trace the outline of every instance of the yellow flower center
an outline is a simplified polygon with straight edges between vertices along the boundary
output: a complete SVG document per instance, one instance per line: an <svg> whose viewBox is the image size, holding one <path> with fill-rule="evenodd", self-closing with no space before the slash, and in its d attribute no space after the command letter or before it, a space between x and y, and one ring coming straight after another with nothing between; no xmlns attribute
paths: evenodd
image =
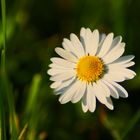
<svg viewBox="0 0 140 140"><path fill-rule="evenodd" d="M81 58L80 58L77 64L77 66L76 70L78 79L83 80L81 81L86 81L88 83L97 81L100 77L101 78L102 75L104 70L104 65L100 58L99 58L95 56L85 56Z"/></svg>

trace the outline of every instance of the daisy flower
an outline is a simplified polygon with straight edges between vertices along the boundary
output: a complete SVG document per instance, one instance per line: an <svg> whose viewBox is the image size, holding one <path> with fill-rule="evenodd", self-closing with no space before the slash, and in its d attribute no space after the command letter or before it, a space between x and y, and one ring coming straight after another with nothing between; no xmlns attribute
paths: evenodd
<svg viewBox="0 0 140 140"><path fill-rule="evenodd" d="M109 33L108 35L104 34L99 34L99 31L97 29L92 32L89 28L81 28L80 35L80 41L75 34L71 33L70 36L70 40L65 38L62 43L63 48L59 47L55 48L56 53L61 57L55 57L51 58L52 63L49 65L50 69L48 70L48 74L51 75L50 80L53 82L50 87L53 88L56 95L60 95L59 100L62 105L70 101L73 103L75 103L81 100L82 108L84 112L91 111L89 112L94 112L96 107L96 99L113 111L113 105L111 97L117 98L121 97L125 98L128 97L128 92L117 82L121 82L135 77L136 73L128 68L136 63L131 61L135 56L131 55L122 56L125 50L125 44L122 40L122 36L113 37L113 33Z"/></svg>

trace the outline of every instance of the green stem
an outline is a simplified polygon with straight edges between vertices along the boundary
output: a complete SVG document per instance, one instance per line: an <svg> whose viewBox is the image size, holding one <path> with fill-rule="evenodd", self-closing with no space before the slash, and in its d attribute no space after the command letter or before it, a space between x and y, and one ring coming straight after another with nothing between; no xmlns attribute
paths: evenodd
<svg viewBox="0 0 140 140"><path fill-rule="evenodd" d="M1 61L2 73L4 76L6 74L5 65L5 50L3 49L1 53Z"/></svg>
<svg viewBox="0 0 140 140"><path fill-rule="evenodd" d="M109 120L106 118L104 121L104 126L109 130L111 134L114 139L115 140L121 140L120 136L117 130L113 128L113 127Z"/></svg>
<svg viewBox="0 0 140 140"><path fill-rule="evenodd" d="M1 4L2 16L2 20L3 34L3 44L2 57L2 70L5 74L5 60L6 46L6 5L5 0L1 0Z"/></svg>
<svg viewBox="0 0 140 140"><path fill-rule="evenodd" d="M30 90L28 99L26 109L26 111L25 111L28 118L28 123L29 125L27 135L27 139L32 140L34 140L36 136L36 132L35 130L37 129L37 125L39 122L39 114L37 118L36 116L35 118L36 112L39 112L39 107L40 109L38 102L38 95L40 94L38 94L41 83L41 75L37 74L36 74L33 79L32 82Z"/></svg>
<svg viewBox="0 0 140 140"><path fill-rule="evenodd" d="M27 130L28 124L25 124L25 125L20 134L18 138L18 140L21 140L26 130Z"/></svg>
<svg viewBox="0 0 140 140"><path fill-rule="evenodd" d="M5 119L4 106L3 107L4 104L2 98L2 96L0 96L0 140L6 140L6 128Z"/></svg>
<svg viewBox="0 0 140 140"><path fill-rule="evenodd" d="M121 139L124 139L134 127L140 119L140 110L137 111L137 112L132 119L131 121L130 119L130 121L126 127L125 131L124 132L121 137Z"/></svg>
<svg viewBox="0 0 140 140"><path fill-rule="evenodd" d="M2 19L2 23L3 39L3 46L1 56L1 67L2 75L1 73L2 81L2 88L3 90L1 94L2 98L1 99L4 103L2 104L1 105L1 128L3 133L6 134L6 128L5 126L9 125L9 129L7 126L7 130L8 128L11 135L11 140L16 140L17 134L15 118L16 114L15 115L14 102L13 95L10 89L11 89L10 84L8 80L6 69L6 61L5 63L6 57L6 0L1 0ZM3 137L2 140L6 140L6 135L0 135ZM5 102L7 102L7 105L5 106ZM7 112L5 111L6 109L7 111Z"/></svg>
<svg viewBox="0 0 140 140"><path fill-rule="evenodd" d="M1 0L1 4L2 16L2 21L3 37L3 47L1 55L1 61L2 73L1 75L2 79L6 77L6 71L5 64L5 60L6 44L6 11L5 0ZM5 102L3 101L5 101L5 97L3 96L5 96L3 92L4 92L3 90L1 94L0 92L0 140L6 140L6 120L5 105L4 107Z"/></svg>

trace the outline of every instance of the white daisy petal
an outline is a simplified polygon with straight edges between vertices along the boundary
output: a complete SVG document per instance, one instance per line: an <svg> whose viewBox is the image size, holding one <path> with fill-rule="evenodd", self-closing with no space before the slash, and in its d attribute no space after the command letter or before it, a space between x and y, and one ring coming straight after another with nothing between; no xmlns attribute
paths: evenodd
<svg viewBox="0 0 140 140"><path fill-rule="evenodd" d="M74 84L72 84L70 88L63 93L60 97L59 100L61 104L64 104L70 101L75 93L78 89L80 86L81 82L77 80Z"/></svg>
<svg viewBox="0 0 140 140"><path fill-rule="evenodd" d="M95 92L92 86L93 85L88 85L87 88L87 105L90 112L94 112L96 107L96 102L95 93L93 92Z"/></svg>
<svg viewBox="0 0 140 140"><path fill-rule="evenodd" d="M55 88L59 87L62 83L59 81L55 82L53 82L50 86L51 88Z"/></svg>
<svg viewBox="0 0 140 140"><path fill-rule="evenodd" d="M121 68L126 68L134 65L136 63L132 61L125 63L112 63L108 65L109 70L110 69L115 69L113 70L117 69L121 69L119 68L123 69Z"/></svg>
<svg viewBox="0 0 140 140"><path fill-rule="evenodd" d="M101 87L104 91L104 95L107 97L111 96L110 95L110 91L108 87L103 83L102 79L97 81L98 85L102 86Z"/></svg>
<svg viewBox="0 0 140 140"><path fill-rule="evenodd" d="M86 44L86 54L95 55L96 52L98 47L99 39L99 34L98 30L94 30L93 33L92 33L90 29L87 29L86 32L86 36L85 40Z"/></svg>
<svg viewBox="0 0 140 140"><path fill-rule="evenodd" d="M68 51L71 52L72 52L71 45L72 44L68 45L65 41L65 39L62 43L63 48ZM72 45L72 47L73 47L73 46Z"/></svg>
<svg viewBox="0 0 140 140"><path fill-rule="evenodd" d="M99 46L102 45L106 37L106 34L103 33L99 35Z"/></svg>
<svg viewBox="0 0 140 140"><path fill-rule="evenodd" d="M130 67L136 64L134 63L136 62L131 61L122 65L125 67Z"/></svg>
<svg viewBox="0 0 140 140"><path fill-rule="evenodd" d="M77 62L77 58L69 52L61 48L57 47L58 48L55 48L56 53L65 59L72 62Z"/></svg>
<svg viewBox="0 0 140 140"><path fill-rule="evenodd" d="M112 62L117 59L124 53L125 47L125 43L121 43L119 47L117 47L113 48L109 53L108 51L108 54L104 57L103 58L104 63L107 64Z"/></svg>
<svg viewBox="0 0 140 140"><path fill-rule="evenodd" d="M125 70L121 72L125 75L126 80L127 79L131 79L135 77L136 75L137 74L133 71L128 69L123 69Z"/></svg>
<svg viewBox="0 0 140 140"><path fill-rule="evenodd" d="M87 97L87 92L85 92L84 96L83 96L81 104L82 104L82 108L84 113L86 113L88 110Z"/></svg>
<svg viewBox="0 0 140 140"><path fill-rule="evenodd" d="M58 64L53 63L48 66L52 69L54 69L67 70L71 70L73 68L69 67L65 67Z"/></svg>
<svg viewBox="0 0 140 140"><path fill-rule="evenodd" d="M127 75L126 71L131 71L135 76L136 74L134 71L130 70L127 68L125 67L131 65L134 63L130 63L129 61L129 63L121 65L118 64L114 65L109 65L108 68L108 73L112 72L110 73L117 73L115 72L120 73L126 73Z"/></svg>
<svg viewBox="0 0 140 140"><path fill-rule="evenodd" d="M63 47L68 50L72 52L78 59L79 57L79 52L77 51L77 47L75 48L70 40L65 38L63 41Z"/></svg>
<svg viewBox="0 0 140 140"><path fill-rule="evenodd" d="M106 34L100 34L99 37L99 44L97 49L96 56L98 55L102 47L102 45L106 37Z"/></svg>
<svg viewBox="0 0 140 140"><path fill-rule="evenodd" d="M133 59L134 59L135 56L133 55L125 55L127 56L123 56L114 61L112 64L115 63L123 64L129 62Z"/></svg>
<svg viewBox="0 0 140 140"><path fill-rule="evenodd" d="M104 78L105 80L108 79L111 81L121 82L125 80L125 78L123 74L121 73L113 73L109 72L108 74L104 75Z"/></svg>
<svg viewBox="0 0 140 140"><path fill-rule="evenodd" d="M95 55L96 52L98 47L99 39L99 34L98 30L94 30L92 34L91 30L89 28L85 29L86 28L82 28L80 33L81 41L82 42L85 49L87 55L88 54Z"/></svg>
<svg viewBox="0 0 140 140"><path fill-rule="evenodd" d="M82 28L80 34L80 38L82 42L85 49L86 55L89 54L89 53L91 49L91 44L92 46L91 41L91 39L92 33L90 29L88 28L89 29ZM89 49L90 49L90 50L89 51Z"/></svg>
<svg viewBox="0 0 140 140"><path fill-rule="evenodd" d="M85 52L83 47L77 36L75 34L71 33L70 36L70 38L75 50L77 50L77 53L78 57L81 57L85 55Z"/></svg>
<svg viewBox="0 0 140 140"><path fill-rule="evenodd" d="M79 101L83 96L86 90L86 83L82 82L81 83L81 84L79 88L72 98L71 100L73 104L74 103L75 103Z"/></svg>
<svg viewBox="0 0 140 140"><path fill-rule="evenodd" d="M82 44L84 48L84 51L86 46L85 41L85 35L86 29L82 27L80 31L80 39Z"/></svg>
<svg viewBox="0 0 140 140"><path fill-rule="evenodd" d="M116 36L118 37L115 37L110 47L109 51L113 49L114 48L118 47L120 44L122 40L122 37L120 36Z"/></svg>
<svg viewBox="0 0 140 140"><path fill-rule="evenodd" d="M68 71L70 72L66 71L65 73L61 73L61 74L54 75L51 77L50 78L51 81L58 81L62 80L63 81L71 78L75 76L75 71Z"/></svg>
<svg viewBox="0 0 140 140"><path fill-rule="evenodd" d="M61 58L54 57L50 59L52 62L61 66L71 68L75 68L76 65L74 65L76 64L69 61L65 60Z"/></svg>
<svg viewBox="0 0 140 140"><path fill-rule="evenodd" d="M93 46L94 44L92 42L93 36L91 31L88 27L85 31L85 39L84 37L85 47L86 55L91 53L92 50L93 52Z"/></svg>
<svg viewBox="0 0 140 140"><path fill-rule="evenodd" d="M55 90L55 93L56 95L61 94L62 91L65 90L71 86L75 81L76 80L75 77L73 77L67 80L63 81L62 82Z"/></svg>
<svg viewBox="0 0 140 140"><path fill-rule="evenodd" d="M95 83L94 82L93 87L95 91L95 95L99 101L103 104L107 103L106 102L106 98L104 94L103 95L104 90L99 86L100 85Z"/></svg>
<svg viewBox="0 0 140 140"><path fill-rule="evenodd" d="M110 90L110 95L115 98L118 99L119 97L119 96L118 92L114 86L111 86L113 85L109 83L109 80L105 81L107 80L103 80L103 82L107 85Z"/></svg>
<svg viewBox="0 0 140 140"><path fill-rule="evenodd" d="M83 103L83 100L82 102L82 108L84 113L86 113L88 110L88 106Z"/></svg>
<svg viewBox="0 0 140 140"><path fill-rule="evenodd" d="M93 34L92 41L91 43L93 44L92 47L93 45L91 52L90 53L91 55L95 55L97 51L99 42L99 33L97 29L95 30L94 30L92 34Z"/></svg>
<svg viewBox="0 0 140 140"><path fill-rule="evenodd" d="M122 86L115 82L111 82L112 85L116 87L114 88L116 88L118 92L120 97L127 98L128 97L128 93L127 92Z"/></svg>
<svg viewBox="0 0 140 140"><path fill-rule="evenodd" d="M107 101L105 105L111 110L113 110L114 109L112 101L110 97L105 98L107 99Z"/></svg>
<svg viewBox="0 0 140 140"><path fill-rule="evenodd" d="M52 68L54 69L49 69L47 73L50 75L54 75L61 74L66 72L70 73L68 72L76 72L72 69L66 69L68 70L64 69L56 69Z"/></svg>
<svg viewBox="0 0 140 140"><path fill-rule="evenodd" d="M65 38L66 39L63 39L62 45L65 50L71 53L71 55L72 55L77 58L78 58L77 53L75 49L70 40L69 40Z"/></svg>
<svg viewBox="0 0 140 140"><path fill-rule="evenodd" d="M105 75L105 77L110 77L111 80L115 81L120 82L127 79L131 79L135 77L136 75L137 74L133 71L123 67L118 66L117 68L112 66L109 68L108 74Z"/></svg>
<svg viewBox="0 0 140 140"><path fill-rule="evenodd" d="M99 53L99 54L96 55L102 58L108 51L112 43L113 39L113 33L111 33L107 35L101 47L101 49Z"/></svg>

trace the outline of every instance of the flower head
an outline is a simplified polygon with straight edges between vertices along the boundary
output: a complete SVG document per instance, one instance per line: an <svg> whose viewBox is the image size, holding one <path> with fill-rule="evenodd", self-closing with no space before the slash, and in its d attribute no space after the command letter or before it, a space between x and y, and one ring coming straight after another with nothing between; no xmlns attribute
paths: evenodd
<svg viewBox="0 0 140 140"><path fill-rule="evenodd" d="M125 80L132 79L136 75L135 72L127 68L135 64L132 60L134 57L133 55L121 56L124 52L125 48L125 43L122 42L122 37L120 36L113 38L113 33L109 33L108 35L103 34L99 34L98 30L94 30L93 32L88 28L81 28L80 35L80 41L74 33L70 34L70 40L65 38L62 44L63 48L57 47L55 50L57 54L62 57L57 57L51 58L52 64L49 65L50 69L48 70L48 74L51 75L50 80L54 82L50 86L55 90L55 94L58 95L60 94L59 101L63 104L69 102L75 103L81 100L83 112L87 112L89 110L90 112L94 112L96 105L96 98L103 104L107 106L111 111L114 107L112 102L111 97L117 98L122 97L126 98L128 95L127 91L120 85L116 82L121 82Z"/></svg>

